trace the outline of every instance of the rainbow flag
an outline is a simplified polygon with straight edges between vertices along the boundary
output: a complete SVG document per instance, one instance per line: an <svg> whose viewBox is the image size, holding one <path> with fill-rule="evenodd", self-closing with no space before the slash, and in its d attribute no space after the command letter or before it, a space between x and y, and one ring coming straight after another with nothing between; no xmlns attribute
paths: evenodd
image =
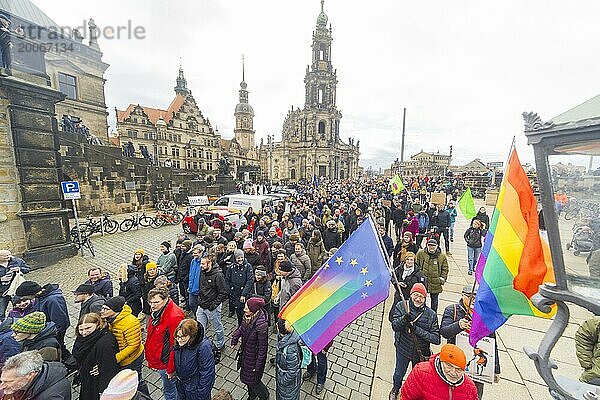
<svg viewBox="0 0 600 400"><path fill-rule="evenodd" d="M405 187L402 180L399 175L396 174L389 182L389 185L393 194L395 195L400 193L401 191L405 189Z"/></svg>
<svg viewBox="0 0 600 400"><path fill-rule="evenodd" d="M538 292L538 286L546 282L555 282L547 242L541 238L538 223L537 205L527 176L521 165L515 149L511 152L500 190L499 195L482 251L476 267L476 277L479 287L475 301L472 323L469 340L473 348L480 339L495 331L506 322L511 315L524 315L550 318L554 313L544 314L531 303L531 297Z"/></svg>
<svg viewBox="0 0 600 400"><path fill-rule="evenodd" d="M391 276L388 267L388 262L373 221L369 216L342 245L339 249L289 301L279 313L279 317L289 322L314 354L320 352L339 332L361 315L387 298Z"/></svg>

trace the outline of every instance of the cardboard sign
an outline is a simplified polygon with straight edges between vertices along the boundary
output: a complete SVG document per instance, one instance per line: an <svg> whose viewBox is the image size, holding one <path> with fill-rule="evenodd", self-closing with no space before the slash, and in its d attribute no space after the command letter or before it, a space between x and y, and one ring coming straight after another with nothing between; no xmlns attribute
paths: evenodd
<svg viewBox="0 0 600 400"><path fill-rule="evenodd" d="M430 202L437 205L438 204L446 205L446 194L443 192L433 192L432 194L431 192L431 197Z"/></svg>
<svg viewBox="0 0 600 400"><path fill-rule="evenodd" d="M476 348L470 347L468 333L463 331L458 334L456 338L456 345L464 351L466 356L467 364L466 374L476 381L489 384L494 383L495 361L495 348L496 344L494 338L486 337L482 338L477 344Z"/></svg>
<svg viewBox="0 0 600 400"><path fill-rule="evenodd" d="M391 201L389 200L382 200L381 202L383 206L388 207L388 208L391 207Z"/></svg>

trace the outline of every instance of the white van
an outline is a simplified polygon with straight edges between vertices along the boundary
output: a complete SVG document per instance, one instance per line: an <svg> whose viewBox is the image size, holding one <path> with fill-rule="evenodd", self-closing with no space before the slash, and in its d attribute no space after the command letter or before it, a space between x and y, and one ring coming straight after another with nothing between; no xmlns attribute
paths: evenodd
<svg viewBox="0 0 600 400"><path fill-rule="evenodd" d="M208 209L222 209L239 210L244 214L250 206L251 206L256 214L266 206L273 207L273 198L269 196L234 194L223 196L216 200Z"/></svg>

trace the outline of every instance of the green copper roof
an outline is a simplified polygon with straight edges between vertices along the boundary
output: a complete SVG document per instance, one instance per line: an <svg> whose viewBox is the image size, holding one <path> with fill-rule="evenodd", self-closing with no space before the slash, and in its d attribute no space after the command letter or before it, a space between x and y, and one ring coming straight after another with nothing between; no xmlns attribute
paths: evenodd
<svg viewBox="0 0 600 400"><path fill-rule="evenodd" d="M317 26L321 27L325 27L328 21L328 17L327 16L324 12L324 0L321 0L321 11L317 19Z"/></svg>
<svg viewBox="0 0 600 400"><path fill-rule="evenodd" d="M58 27L58 25L34 4L28 0L0 0L0 12L4 11L14 16L16 16L28 21L36 25L44 27Z"/></svg>
<svg viewBox="0 0 600 400"><path fill-rule="evenodd" d="M563 124L567 123L600 118L600 94L575 107L551 119L551 121L556 125Z"/></svg>

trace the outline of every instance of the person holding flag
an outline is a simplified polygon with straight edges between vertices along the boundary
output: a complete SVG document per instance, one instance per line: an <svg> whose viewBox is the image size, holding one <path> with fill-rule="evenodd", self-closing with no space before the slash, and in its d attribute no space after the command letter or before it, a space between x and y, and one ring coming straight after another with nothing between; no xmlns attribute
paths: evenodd
<svg viewBox="0 0 600 400"><path fill-rule="evenodd" d="M461 298L458 303L447 306L444 310L440 326L440 332L443 337L447 339L447 343L456 344L456 336L461 332L469 332L471 328L472 314L477 290L476 286L470 284L463 286ZM495 361L494 382L498 384L501 371L497 344L495 347ZM484 383L475 381L475 385L477 389L477 394L479 399L483 398ZM493 331L487 336L495 339L496 335Z"/></svg>
<svg viewBox="0 0 600 400"><path fill-rule="evenodd" d="M410 292L410 299L407 304L402 300L395 305L391 321L394 332L396 353L396 363L393 378L393 387L389 395L389 400L397 400L404 376L410 362L414 368L417 363L428 360L431 355L431 344L439 345L441 341L439 327L436 313L425 304L427 292L425 286L421 283L415 283Z"/></svg>
<svg viewBox="0 0 600 400"><path fill-rule="evenodd" d="M405 188L405 187L402 180L399 175L396 174L392 179L390 179L389 185L393 194L396 195L402 192Z"/></svg>

